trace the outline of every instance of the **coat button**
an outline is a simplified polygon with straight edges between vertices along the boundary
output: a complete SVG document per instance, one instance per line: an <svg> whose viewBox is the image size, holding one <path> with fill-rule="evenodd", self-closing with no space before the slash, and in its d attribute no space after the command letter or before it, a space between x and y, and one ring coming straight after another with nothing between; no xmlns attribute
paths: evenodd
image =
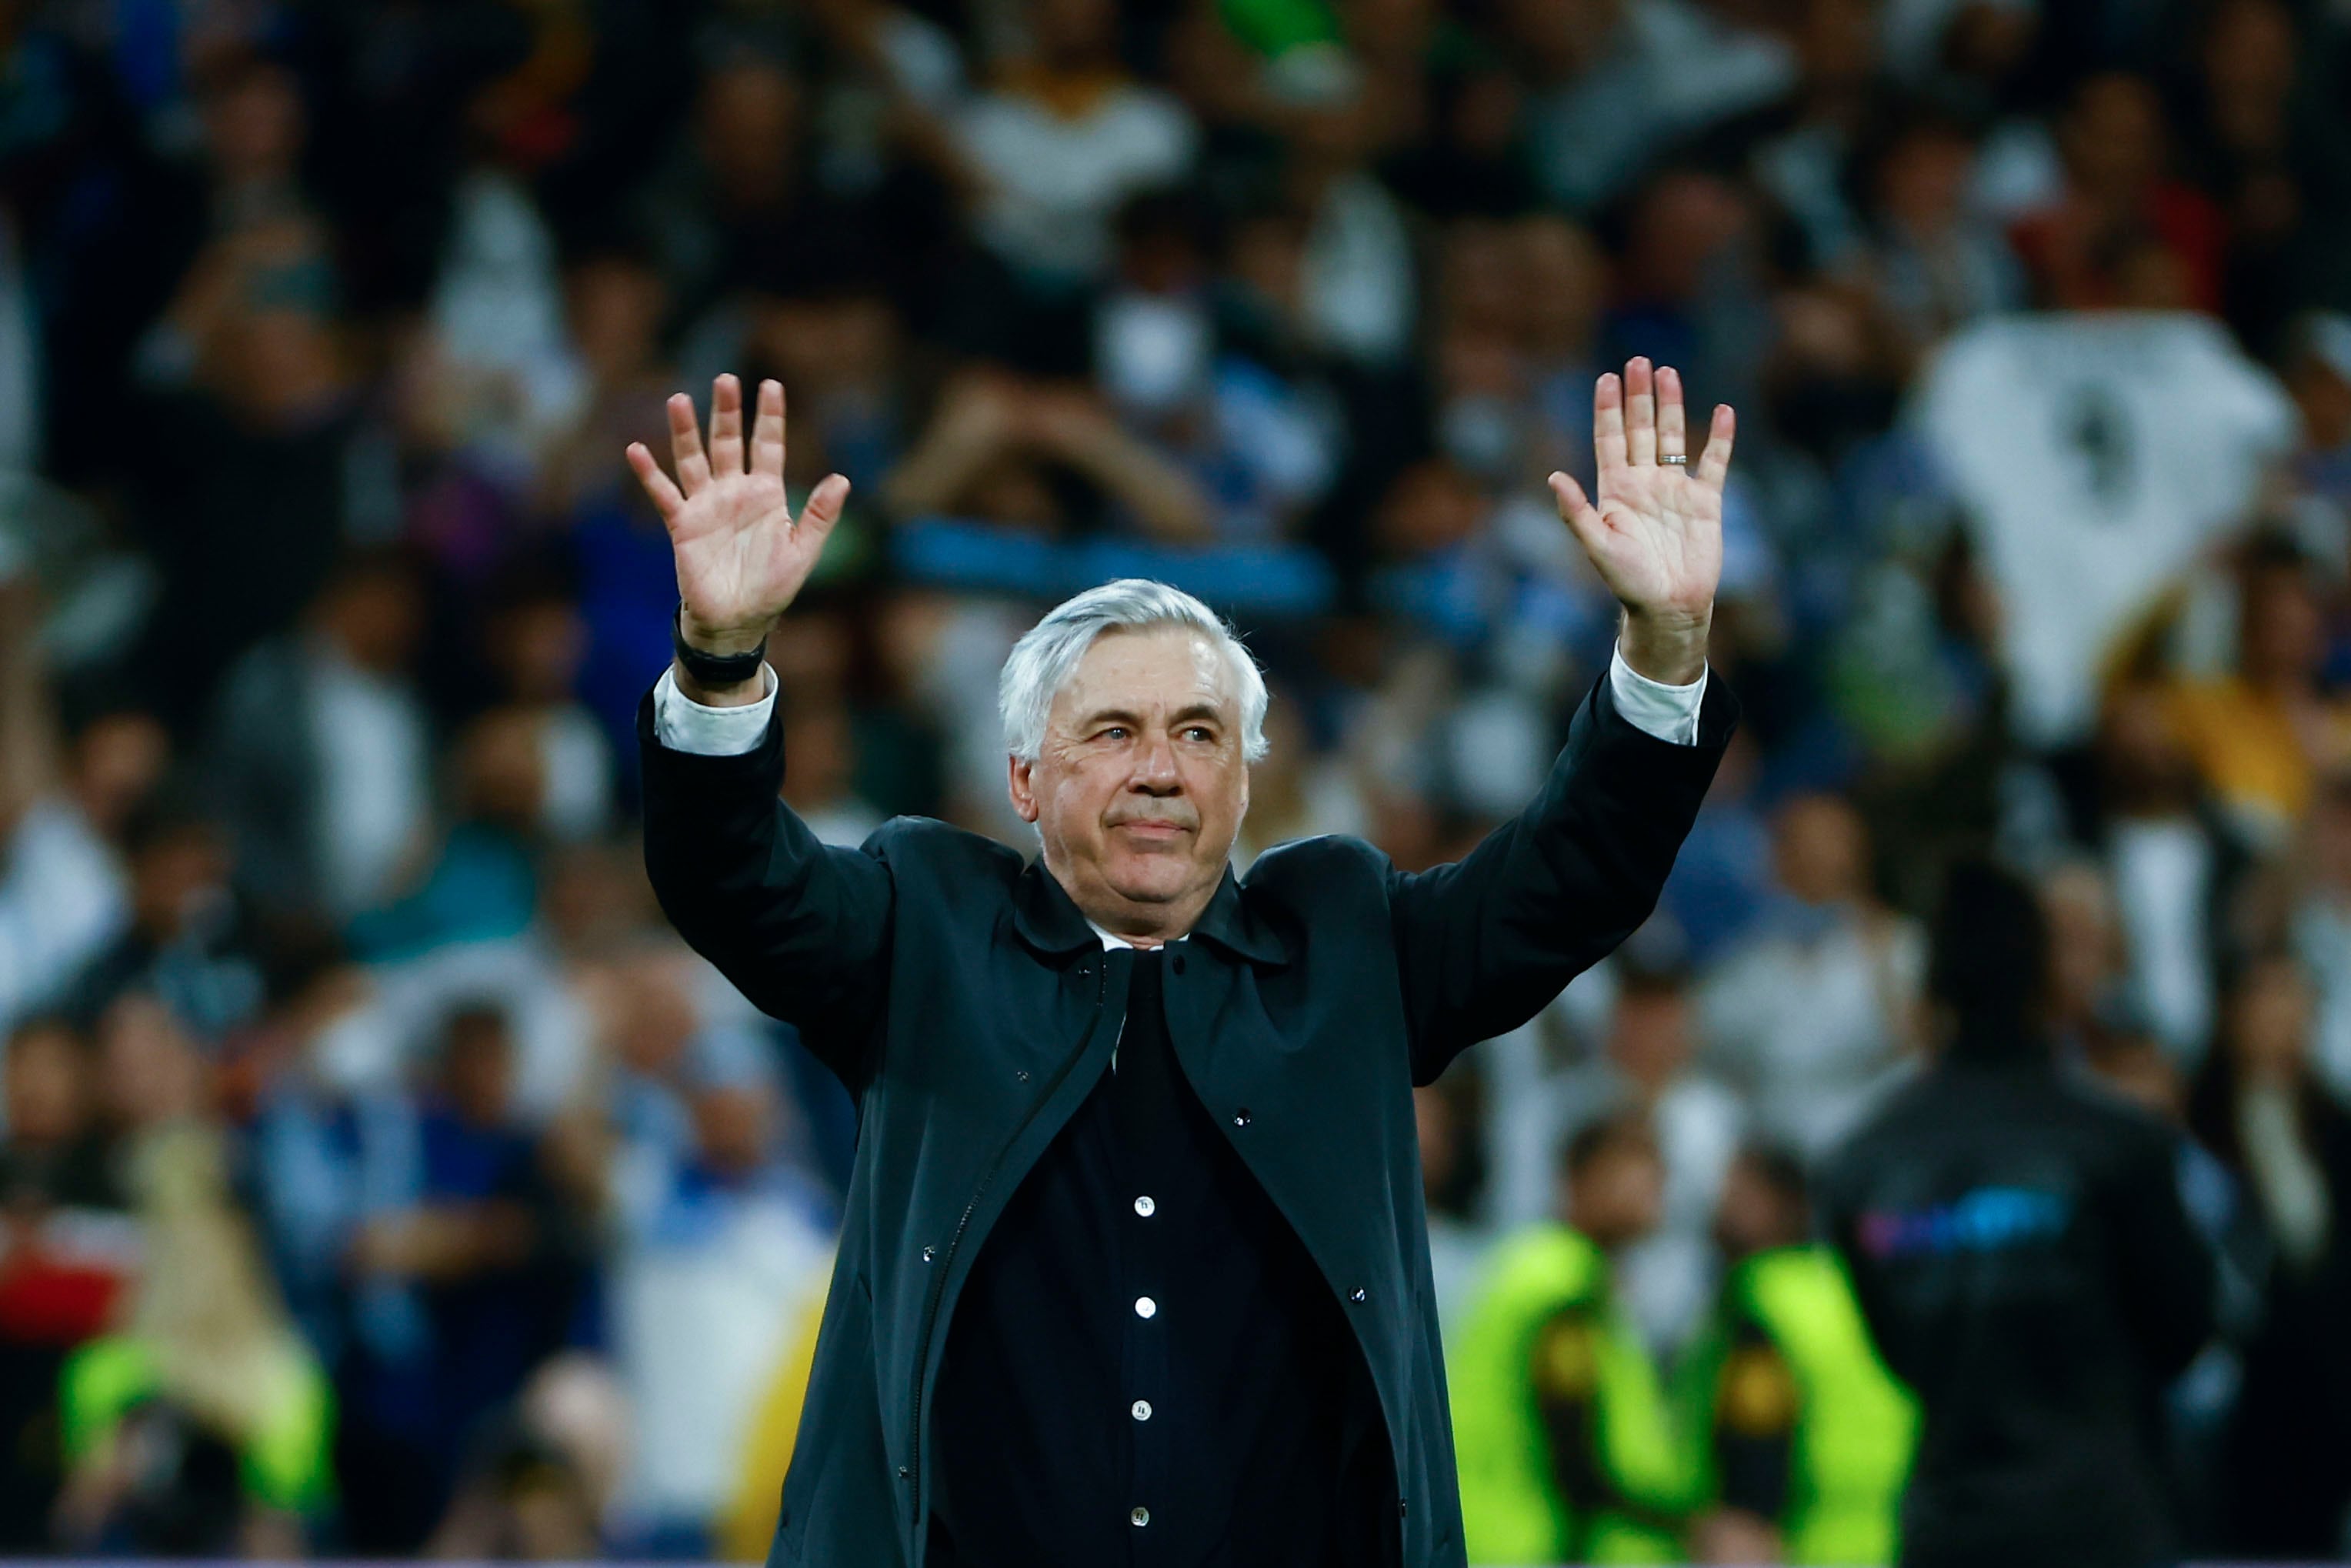
<svg viewBox="0 0 2351 1568"><path fill-rule="evenodd" d="M1029 1082L1031 1075L1028 1070L1018 1070L1016 1075L1017 1081L1023 1082Z"/></svg>
<svg viewBox="0 0 2351 1568"><path fill-rule="evenodd" d="M1233 1118L1233 1123L1236 1127L1247 1127L1252 1122L1252 1113L1245 1107L1238 1109Z"/></svg>
<svg viewBox="0 0 2351 1568"><path fill-rule="evenodd" d="M1155 1200L1149 1195L1143 1195L1136 1197L1134 1202L1134 1210L1139 1217L1149 1218L1155 1213Z"/></svg>
<svg viewBox="0 0 2351 1568"><path fill-rule="evenodd" d="M1139 1318L1147 1320L1155 1317L1159 1308L1155 1300L1147 1295L1137 1298L1134 1303L1134 1312Z"/></svg>
<svg viewBox="0 0 2351 1568"><path fill-rule="evenodd" d="M924 1262L928 1263L934 1261L936 1256L937 1249L934 1246L925 1246L922 1250L921 1256Z"/></svg>
<svg viewBox="0 0 2351 1568"><path fill-rule="evenodd" d="M1351 1291L1349 1294L1349 1299L1353 1303L1363 1304L1367 1301L1367 1292L1364 1288L1359 1286Z"/></svg>
<svg viewBox="0 0 2351 1568"><path fill-rule="evenodd" d="M1137 1527L1147 1526L1151 1517L1148 1508L1138 1506L1132 1510L1130 1515L1131 1522Z"/></svg>
<svg viewBox="0 0 2351 1568"><path fill-rule="evenodd" d="M1139 1422L1150 1420L1153 1413L1153 1407L1149 1401L1138 1399L1131 1405L1131 1413L1134 1419Z"/></svg>

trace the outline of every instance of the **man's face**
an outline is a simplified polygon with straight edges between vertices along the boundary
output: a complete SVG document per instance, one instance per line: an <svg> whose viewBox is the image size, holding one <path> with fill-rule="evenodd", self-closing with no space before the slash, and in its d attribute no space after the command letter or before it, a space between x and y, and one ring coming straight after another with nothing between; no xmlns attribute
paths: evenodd
<svg viewBox="0 0 2351 1568"><path fill-rule="evenodd" d="M1053 701L1038 759L1010 763L1010 794L1016 810L1039 828L1046 866L1090 918L1121 935L1174 936L1189 928L1220 881L1249 799L1241 718L1228 660L1208 637L1182 627L1107 632L1097 639Z"/></svg>
<svg viewBox="0 0 2351 1568"><path fill-rule="evenodd" d="M1598 1152L1570 1179L1567 1209L1569 1223L1606 1251L1629 1245L1654 1231L1663 1218L1665 1169L1655 1142L1645 1136L1625 1136Z"/></svg>

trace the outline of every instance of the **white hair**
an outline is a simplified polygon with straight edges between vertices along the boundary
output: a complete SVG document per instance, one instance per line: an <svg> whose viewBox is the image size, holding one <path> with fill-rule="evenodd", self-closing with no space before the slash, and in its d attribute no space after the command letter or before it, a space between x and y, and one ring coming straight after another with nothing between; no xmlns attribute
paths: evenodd
<svg viewBox="0 0 2351 1568"><path fill-rule="evenodd" d="M1232 628L1197 598L1176 588L1146 579L1121 579L1079 593L1050 611L1018 642L1004 664L999 681L999 709L1006 747L1015 758L1033 763L1042 748L1052 702L1098 637L1109 631L1176 626L1207 636L1227 657L1241 713L1243 756L1248 762L1260 759L1268 748L1262 727L1270 698L1261 670Z"/></svg>

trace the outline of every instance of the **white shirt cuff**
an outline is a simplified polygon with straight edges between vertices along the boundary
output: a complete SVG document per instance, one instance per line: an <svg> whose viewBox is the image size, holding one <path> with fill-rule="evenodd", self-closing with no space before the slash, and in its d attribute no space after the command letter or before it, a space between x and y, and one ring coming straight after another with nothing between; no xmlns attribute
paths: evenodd
<svg viewBox="0 0 2351 1568"><path fill-rule="evenodd" d="M771 666L762 664L765 695L755 704L723 707L704 706L684 696L676 686L674 666L664 673L653 692L653 729L656 741L666 749L692 755L733 757L756 750L771 719L779 683Z"/></svg>
<svg viewBox="0 0 2351 1568"><path fill-rule="evenodd" d="M1697 681L1684 686L1656 682L1631 669L1618 647L1612 654L1610 675L1612 695L1618 713L1635 727L1658 739L1678 745L1696 745L1698 737L1699 716L1708 674L1704 669Z"/></svg>

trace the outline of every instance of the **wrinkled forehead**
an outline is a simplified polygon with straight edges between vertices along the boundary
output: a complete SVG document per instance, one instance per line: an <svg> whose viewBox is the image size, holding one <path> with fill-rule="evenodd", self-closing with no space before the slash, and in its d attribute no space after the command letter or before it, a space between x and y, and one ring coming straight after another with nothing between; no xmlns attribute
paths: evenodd
<svg viewBox="0 0 2351 1568"><path fill-rule="evenodd" d="M1145 717L1207 705L1231 722L1238 719L1238 699L1231 660L1211 637L1193 628L1169 625L1136 629L1109 628L1098 635L1054 695L1049 721L1055 726L1078 721L1089 714L1113 709Z"/></svg>

